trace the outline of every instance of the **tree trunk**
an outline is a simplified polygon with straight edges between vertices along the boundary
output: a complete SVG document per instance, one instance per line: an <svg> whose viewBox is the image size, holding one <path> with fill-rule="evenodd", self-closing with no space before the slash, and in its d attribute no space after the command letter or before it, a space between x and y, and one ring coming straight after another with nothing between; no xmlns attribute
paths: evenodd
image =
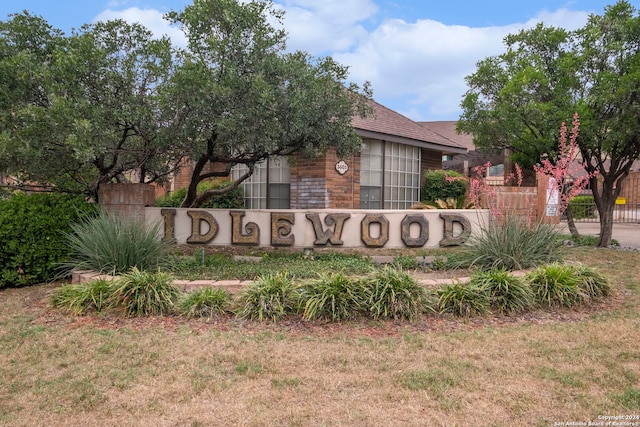
<svg viewBox="0 0 640 427"><path fill-rule="evenodd" d="M611 243L612 238L613 224L613 211L614 205L609 203L609 206L604 206L605 210L600 212L600 234L599 239L597 245L599 247L609 247Z"/></svg>
<svg viewBox="0 0 640 427"><path fill-rule="evenodd" d="M197 186L201 180L200 176L208 160L205 156L202 156L194 165L189 185L186 196L181 205L182 208L188 208L195 207L194 203L197 197Z"/></svg>
<svg viewBox="0 0 640 427"><path fill-rule="evenodd" d="M613 228L613 216L615 205L615 201L620 192L620 188L614 188L612 184L605 180L601 190L600 197L594 197L600 218L600 234L597 246L600 247L609 247L611 243Z"/></svg>
<svg viewBox="0 0 640 427"><path fill-rule="evenodd" d="M575 224L574 219L571 208L572 207L568 204L565 210L565 212L567 219L567 224L571 235L575 240L579 240L580 239L580 235L578 230Z"/></svg>

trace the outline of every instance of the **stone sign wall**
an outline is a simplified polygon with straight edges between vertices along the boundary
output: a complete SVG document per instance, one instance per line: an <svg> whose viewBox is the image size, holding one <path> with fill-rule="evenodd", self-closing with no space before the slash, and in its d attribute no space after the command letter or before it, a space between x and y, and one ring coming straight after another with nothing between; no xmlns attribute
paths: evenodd
<svg viewBox="0 0 640 427"><path fill-rule="evenodd" d="M164 238L182 244L215 245L234 245L264 247L327 247L360 248L421 248L452 246L462 244L474 233L479 232L481 226L488 224L490 214L488 210L382 210L378 211L326 209L318 210L233 210L160 208L148 207L144 209L147 223L163 222Z"/></svg>

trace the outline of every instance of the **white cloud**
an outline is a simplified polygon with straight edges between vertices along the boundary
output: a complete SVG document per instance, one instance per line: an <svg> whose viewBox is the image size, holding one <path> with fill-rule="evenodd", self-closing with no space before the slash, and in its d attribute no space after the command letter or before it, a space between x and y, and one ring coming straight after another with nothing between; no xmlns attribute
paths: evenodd
<svg viewBox="0 0 640 427"><path fill-rule="evenodd" d="M162 12L154 9L140 9L136 7L132 7L120 11L116 10L108 9L102 12L94 18L94 22L121 19L130 23L140 23L150 30L155 37L161 37L165 35L170 37L174 44L181 46L186 45L186 40L183 33L177 28L170 25L169 21L165 20Z"/></svg>
<svg viewBox="0 0 640 427"><path fill-rule="evenodd" d="M285 10L284 26L289 36L288 43L288 48L292 50L304 50L314 55L325 55L331 52L349 50L367 37L367 31L361 23L373 18L378 9L373 0L285 0L279 2L278 6Z"/></svg>
<svg viewBox="0 0 640 427"><path fill-rule="evenodd" d="M531 28L541 21L546 24L569 29L579 28L585 24L588 14L561 9L555 12L544 11L529 21L506 26L478 27L447 25L431 20L420 20L410 23L395 19L386 21L370 32L366 39L359 41L356 48L350 51L336 51L333 55L336 60L350 67L351 78L357 82L371 81L376 100L416 120L455 120L460 114L459 105L466 90L465 77L475 71L477 61L504 52L503 40L506 35L514 33L524 28Z"/></svg>

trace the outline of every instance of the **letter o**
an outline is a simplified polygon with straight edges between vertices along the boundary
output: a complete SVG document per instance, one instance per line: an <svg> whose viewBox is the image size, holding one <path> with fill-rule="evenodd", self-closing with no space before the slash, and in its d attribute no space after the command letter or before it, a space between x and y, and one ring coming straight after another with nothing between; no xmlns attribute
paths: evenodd
<svg viewBox="0 0 640 427"><path fill-rule="evenodd" d="M389 220L382 214L366 214L361 223L361 239L367 247L383 247L387 242L389 238ZM378 238L372 238L370 235L370 226L375 223L380 225L380 234Z"/></svg>
<svg viewBox="0 0 640 427"><path fill-rule="evenodd" d="M425 245L429 238L429 222L423 215L415 214L410 214L405 216L401 223L401 239L407 247L421 247ZM420 234L417 238L412 238L410 232L410 228L413 223L420 225Z"/></svg>

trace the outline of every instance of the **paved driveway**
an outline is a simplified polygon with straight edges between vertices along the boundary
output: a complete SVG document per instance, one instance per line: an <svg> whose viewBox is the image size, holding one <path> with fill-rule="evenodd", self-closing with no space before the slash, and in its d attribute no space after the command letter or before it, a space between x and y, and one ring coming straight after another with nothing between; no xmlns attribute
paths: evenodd
<svg viewBox="0 0 640 427"><path fill-rule="evenodd" d="M614 223L612 237L617 240L622 247L631 247L640 249L640 224L628 223ZM590 235L599 236L600 223L576 223L579 232L584 235ZM568 234L569 232L566 223L562 223L563 230Z"/></svg>

